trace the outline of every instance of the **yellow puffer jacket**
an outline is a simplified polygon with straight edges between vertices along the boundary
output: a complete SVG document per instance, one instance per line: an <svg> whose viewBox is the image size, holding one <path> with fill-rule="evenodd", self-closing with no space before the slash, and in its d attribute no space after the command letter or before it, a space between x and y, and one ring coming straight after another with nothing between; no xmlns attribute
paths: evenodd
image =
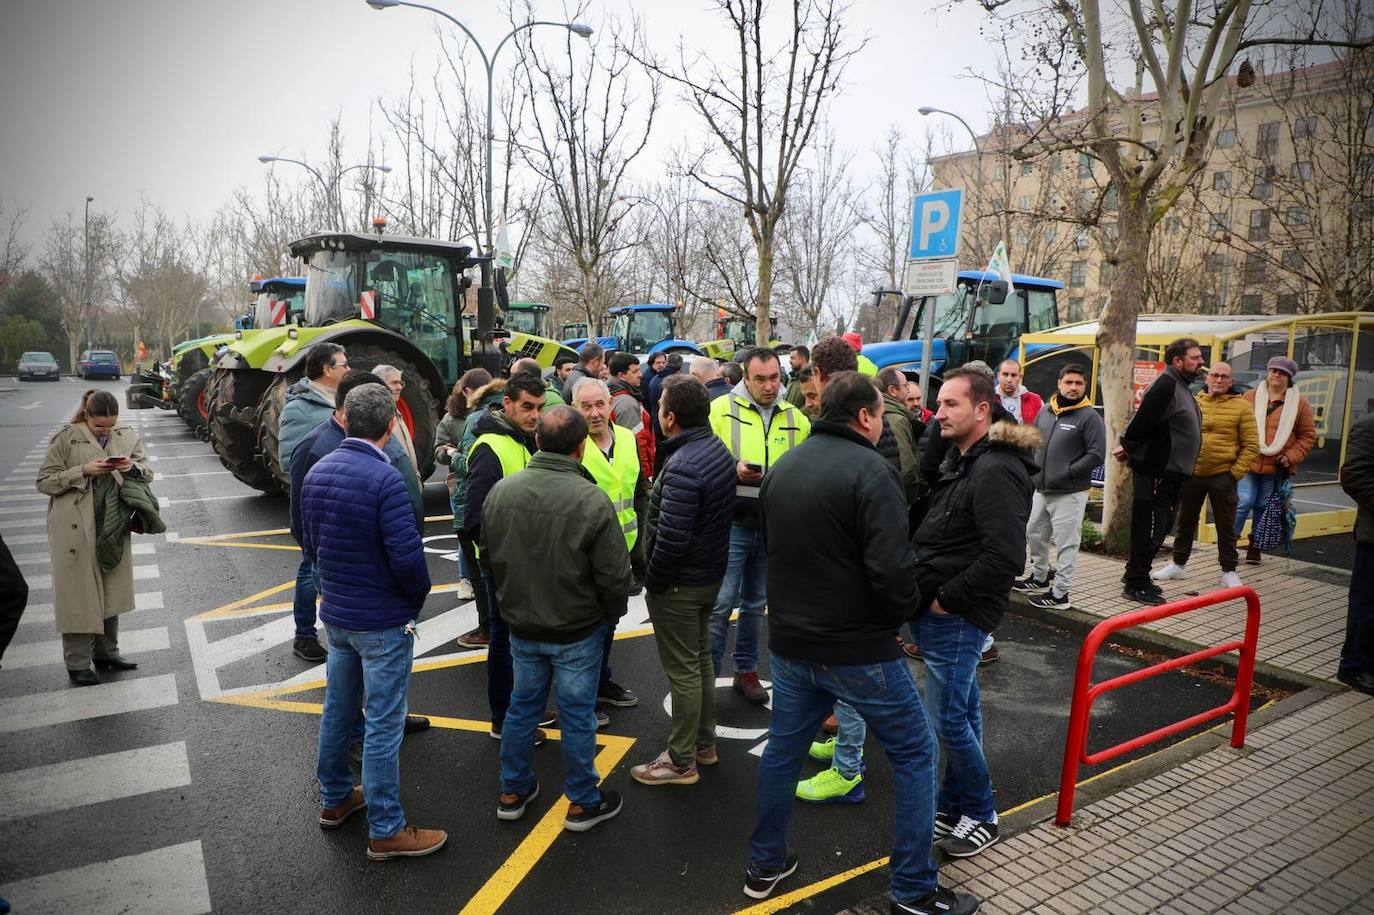
<svg viewBox="0 0 1374 915"><path fill-rule="evenodd" d="M1208 477L1228 472L1238 481L1250 470L1251 465L1259 454L1259 444L1252 404L1239 394L1233 393L1213 396L1204 390L1196 396L1202 419L1202 443L1194 471L1194 477Z"/></svg>

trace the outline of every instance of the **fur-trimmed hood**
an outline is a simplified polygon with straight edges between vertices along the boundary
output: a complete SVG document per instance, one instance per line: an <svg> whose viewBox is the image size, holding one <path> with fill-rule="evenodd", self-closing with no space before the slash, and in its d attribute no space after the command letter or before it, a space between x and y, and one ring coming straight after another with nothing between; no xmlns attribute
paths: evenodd
<svg viewBox="0 0 1374 915"><path fill-rule="evenodd" d="M468 396L468 406L470 411L476 409L490 396L494 396L498 399L504 396L504 392L507 384L507 378L497 378L475 390Z"/></svg>
<svg viewBox="0 0 1374 915"><path fill-rule="evenodd" d="M988 435L990 443L994 446L1001 446L1016 449L1033 455L1043 442L1040 432L1034 425L1017 423L1009 420L999 420L990 425Z"/></svg>

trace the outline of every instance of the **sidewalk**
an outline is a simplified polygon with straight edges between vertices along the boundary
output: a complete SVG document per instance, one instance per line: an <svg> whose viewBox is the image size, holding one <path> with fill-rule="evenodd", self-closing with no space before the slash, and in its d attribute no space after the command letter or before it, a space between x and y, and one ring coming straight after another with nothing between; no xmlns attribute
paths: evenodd
<svg viewBox="0 0 1374 915"><path fill-rule="evenodd" d="M977 895L988 915L1023 913L1135 915L1139 913L1374 913L1374 698L1346 690L1333 680L1344 634L1349 572L1268 555L1260 566L1241 566L1241 577L1260 594L1262 611L1258 660L1320 682L1313 700L1287 716L1251 728L1244 749L1219 746L1099 800L1082 799L1069 829L1054 827L1052 813L974 858L944 863L941 881ZM1121 597L1122 561L1092 554L1081 554L1071 595L1076 610L1102 619L1139 606ZM1232 602L1140 627L1152 633L1204 646L1240 636L1244 625L1244 602ZM1169 601L1220 587L1215 555L1199 547L1184 581L1161 583ZM885 895L852 909L856 913L887 912ZM1014 612L1026 609L1024 596L1014 594ZM1110 766L1081 770L1083 780ZM1016 833L1016 816L1006 826Z"/></svg>

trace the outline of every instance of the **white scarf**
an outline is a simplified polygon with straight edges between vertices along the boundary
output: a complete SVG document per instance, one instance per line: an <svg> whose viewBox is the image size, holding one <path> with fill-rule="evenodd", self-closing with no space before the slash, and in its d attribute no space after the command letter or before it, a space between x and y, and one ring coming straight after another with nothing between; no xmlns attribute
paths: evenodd
<svg viewBox="0 0 1374 915"><path fill-rule="evenodd" d="M1282 451L1292 433L1298 411L1300 398L1296 385L1290 386L1286 393L1275 437L1272 442L1266 441L1267 421L1267 409L1269 401L1267 385L1262 383L1254 389L1256 394L1254 411L1259 435L1261 455L1273 457ZM1262 399L1260 393L1265 395Z"/></svg>

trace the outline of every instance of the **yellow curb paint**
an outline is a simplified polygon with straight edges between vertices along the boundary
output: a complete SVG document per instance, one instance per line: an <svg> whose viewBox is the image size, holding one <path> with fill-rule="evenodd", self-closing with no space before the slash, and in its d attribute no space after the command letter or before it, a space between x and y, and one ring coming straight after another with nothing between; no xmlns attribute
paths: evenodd
<svg viewBox="0 0 1374 915"><path fill-rule="evenodd" d="M506 860L461 910L462 915L488 915L497 911L507 900L533 868L549 850L553 843L563 831L563 821L569 805L565 798L559 798ZM603 748L596 758L595 763L604 780L623 758L635 742L634 738L598 735L598 742Z"/></svg>
<svg viewBox="0 0 1374 915"><path fill-rule="evenodd" d="M189 539L176 541L179 543L200 546L271 550L290 551L299 553L300 547L293 545L256 543L250 542L232 542Z"/></svg>
<svg viewBox="0 0 1374 915"><path fill-rule="evenodd" d="M236 611L257 601L295 587L295 580L293 579L287 582L265 589L247 597L239 599L215 609L210 610L193 617L187 621L190 622L233 617Z"/></svg>

